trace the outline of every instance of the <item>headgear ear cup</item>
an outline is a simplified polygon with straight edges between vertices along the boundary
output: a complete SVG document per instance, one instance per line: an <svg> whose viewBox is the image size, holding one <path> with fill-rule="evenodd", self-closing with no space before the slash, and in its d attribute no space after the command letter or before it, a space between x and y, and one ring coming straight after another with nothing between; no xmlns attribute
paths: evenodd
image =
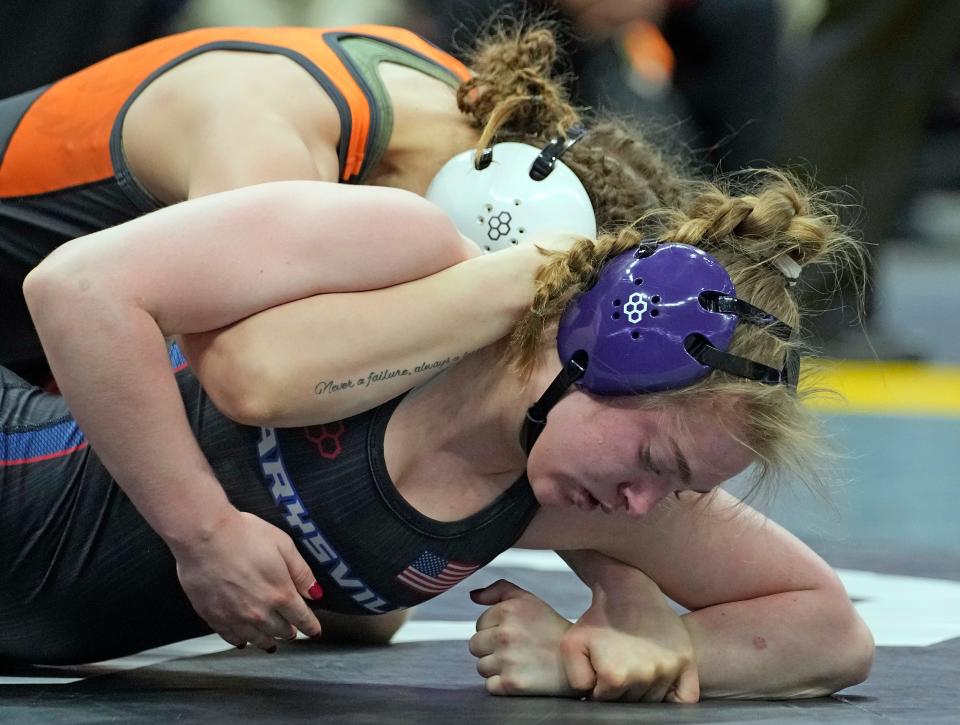
<svg viewBox="0 0 960 725"><path fill-rule="evenodd" d="M587 353L588 365L580 384L597 394L610 395L637 393L684 387L707 375L712 369L692 357L683 344L690 335L700 335L722 351L728 347L738 320L737 315L707 310L699 300L704 293L735 294L734 285L725 268L712 256L693 246L673 243L630 250L608 261L594 286L570 302L561 319L558 334L558 350L562 361L569 360L579 349Z"/></svg>
<svg viewBox="0 0 960 725"><path fill-rule="evenodd" d="M481 168L476 168L474 151L466 151L450 159L435 176L425 195L449 215L461 233L487 251L495 251L525 242L536 242L538 237L550 232L573 233L593 239L597 233L595 213L585 188L574 172L559 159L553 159L553 166L546 175L531 173L542 151L528 144L506 142L493 145L491 162Z"/></svg>
<svg viewBox="0 0 960 725"><path fill-rule="evenodd" d="M606 261L593 286L569 302L558 327L557 346L563 369L527 413L521 432L521 442L528 454L546 423L548 413L574 383L598 395L627 395L686 387L705 377L713 369L768 384L783 384L795 390L799 368L797 354L790 351L781 370L726 352L738 322L753 324L786 341L794 331L774 316L736 297L732 279L719 261L699 248L679 243L658 244L653 240Z"/></svg>

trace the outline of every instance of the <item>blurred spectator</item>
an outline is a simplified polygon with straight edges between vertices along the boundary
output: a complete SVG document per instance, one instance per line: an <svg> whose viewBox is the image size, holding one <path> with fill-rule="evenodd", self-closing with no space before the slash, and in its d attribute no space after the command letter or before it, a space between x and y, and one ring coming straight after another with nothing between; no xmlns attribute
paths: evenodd
<svg viewBox="0 0 960 725"><path fill-rule="evenodd" d="M176 19L174 24L176 31L202 27L240 25L265 27L282 25L316 27L369 23L407 26L409 17L409 3L404 0L352 0L348 3L331 2L327 0L191 0Z"/></svg>
<svg viewBox="0 0 960 725"><path fill-rule="evenodd" d="M908 0L835 0L827 4L825 15L808 42L794 48L784 85L787 90L779 117L777 160L801 160L815 169L817 182L830 186L849 185L863 207L855 209L866 242L886 244L917 180L927 123L946 88L960 48L960 1L920 2ZM832 354L861 357L872 355L847 300L852 298L849 279L840 281L844 289L834 297L819 301L836 282L829 271L804 276L813 285L810 297L824 312L816 320L815 334ZM909 341L874 336L873 343L880 357L914 357L923 351L911 349ZM960 165L956 156L939 160L938 175L957 178ZM868 318L877 291L867 298Z"/></svg>
<svg viewBox="0 0 960 725"><path fill-rule="evenodd" d="M562 36L567 51L576 103L630 117L648 120L659 126L669 125L677 139L700 151L700 160L725 170L735 170L770 154L770 123L774 109L782 22L777 0L521 0L505 3L501 0L419 0L431 16L419 30L450 52L462 51L481 24L496 13L522 18L549 12L564 21Z"/></svg>
<svg viewBox="0 0 960 725"><path fill-rule="evenodd" d="M110 55L159 36L166 32L166 22L187 0L48 0L2 0L0 7L0 99L47 84Z"/></svg>

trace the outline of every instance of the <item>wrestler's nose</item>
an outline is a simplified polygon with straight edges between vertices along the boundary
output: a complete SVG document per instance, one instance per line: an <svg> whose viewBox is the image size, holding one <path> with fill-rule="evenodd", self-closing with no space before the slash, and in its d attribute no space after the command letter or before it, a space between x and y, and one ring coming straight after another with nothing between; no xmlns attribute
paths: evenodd
<svg viewBox="0 0 960 725"><path fill-rule="evenodd" d="M657 486L646 483L622 483L618 488L618 492L626 502L627 513L632 517L642 517L655 507L666 495L666 491Z"/></svg>

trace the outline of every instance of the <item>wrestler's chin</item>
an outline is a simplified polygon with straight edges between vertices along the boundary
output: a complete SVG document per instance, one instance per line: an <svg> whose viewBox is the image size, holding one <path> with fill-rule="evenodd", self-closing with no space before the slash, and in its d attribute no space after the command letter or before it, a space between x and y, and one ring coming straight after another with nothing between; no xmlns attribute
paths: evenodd
<svg viewBox="0 0 960 725"><path fill-rule="evenodd" d="M536 498L539 504L544 507L559 508L565 508L575 505L573 501L565 494L562 488L557 482L549 480L545 481L541 480L536 482L531 482L531 487Z"/></svg>

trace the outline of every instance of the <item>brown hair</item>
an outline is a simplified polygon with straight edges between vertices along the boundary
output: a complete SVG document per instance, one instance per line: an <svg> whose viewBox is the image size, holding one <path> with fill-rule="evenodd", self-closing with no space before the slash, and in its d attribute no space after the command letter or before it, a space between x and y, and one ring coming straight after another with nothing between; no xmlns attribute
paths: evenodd
<svg viewBox="0 0 960 725"><path fill-rule="evenodd" d="M601 232L597 241L582 239L566 252L542 252L546 258L537 275L536 290L529 312L519 321L511 337L501 342L505 359L523 379L529 379L546 344L552 345L555 326L570 300L591 285L606 260L648 239L690 243L714 255L730 273L739 297L772 314L797 330L804 312L774 261L785 255L800 265L827 264L861 279L866 257L863 247L841 228L830 195L808 191L796 178L780 170L753 170L713 181L693 179L675 158L660 152L637 130L618 120L588 124L585 136L563 157L589 191ZM570 103L560 77L553 74L558 49L550 23L501 25L479 43L470 60L476 75L459 88L458 103L482 131L477 154L495 140L516 140L539 144L583 121L580 114ZM682 412L688 402L707 400L719 414L737 416L725 426L757 456L757 482L779 475L790 475L817 491L824 491L824 465L833 459L805 399L825 391L808 383L798 395L781 385L764 385L715 370L698 383L682 389L640 396L641 405ZM728 352L781 369L789 348L804 348L798 337L785 342L757 326L738 325Z"/></svg>
<svg viewBox="0 0 960 725"><path fill-rule="evenodd" d="M568 252L542 252L546 258L537 275L535 295L528 313L519 321L511 338L503 343L504 356L522 378L530 378L540 354L569 300L593 284L605 261L645 240L690 243L710 253L724 265L734 282L738 297L767 311L797 330L804 312L774 261L785 254L801 265L819 263L862 275L866 254L862 246L841 228L828 195L808 192L793 176L778 170L753 170L713 182L694 180L686 182L682 199L677 206L652 210L616 233L602 234L598 240L579 239ZM717 411L735 412L736 420L728 421L727 428L756 455L758 481L788 473L816 491L824 491L824 471L815 465L833 459L818 424L804 401L812 396L830 392L807 383L797 395L781 385L764 385L715 370L702 380L685 388L640 396L641 406L683 409L685 403L705 399L715 402ZM798 336L786 341L757 326L740 324L727 351L781 369L789 348L809 352Z"/></svg>
<svg viewBox="0 0 960 725"><path fill-rule="evenodd" d="M677 158L660 151L641 131L620 120L585 121L582 113L571 104L562 77L555 71L558 49L553 23L540 19L526 25L521 21L503 21L482 38L467 58L475 75L459 87L457 99L460 110L471 117L482 133L477 148L477 156L494 141L518 141L540 145L578 125L586 125L586 134L562 158L584 184L596 212L598 229L610 229L631 222L647 210L677 203L681 186L681 166Z"/></svg>

